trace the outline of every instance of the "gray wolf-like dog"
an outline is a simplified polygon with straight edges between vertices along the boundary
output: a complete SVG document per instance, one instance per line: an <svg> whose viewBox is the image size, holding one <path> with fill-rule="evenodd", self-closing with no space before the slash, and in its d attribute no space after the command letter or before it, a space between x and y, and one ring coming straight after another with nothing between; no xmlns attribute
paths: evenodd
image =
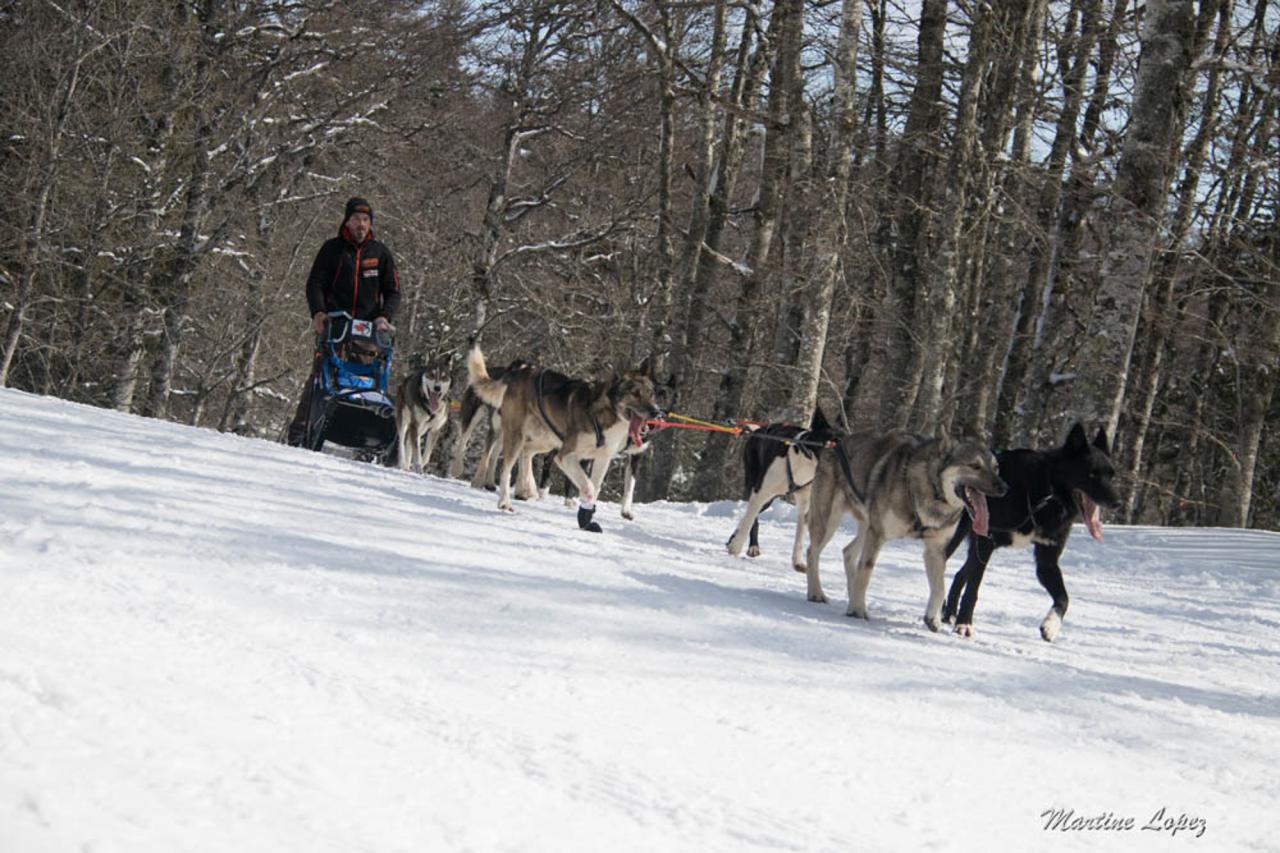
<svg viewBox="0 0 1280 853"><path fill-rule="evenodd" d="M519 460L522 482L532 482L532 455L555 450L554 461L582 495L578 517L580 528L600 533L600 525L592 520L596 499L610 460L625 448L629 439L639 446L644 422L662 416L655 402L655 386L644 367L595 382L571 378L557 372L528 365L510 367L499 380L489 376L481 349L473 347L467 361L469 383L481 400L499 411L502 423L502 463L498 480L500 510L513 511L511 492L511 472ZM582 468L582 462L592 462L592 474L589 478Z"/></svg>
<svg viewBox="0 0 1280 853"><path fill-rule="evenodd" d="M411 468L421 474L428 464L437 439L448 420L451 357L437 357L405 378L399 387L394 408L398 437L398 458L401 469ZM425 451L421 448L424 435L426 439Z"/></svg>
<svg viewBox="0 0 1280 853"><path fill-rule="evenodd" d="M810 543L807 562L807 593L809 601L826 602L819 575L821 554L847 512L855 517L858 527L856 538L843 549L849 600L847 615L868 619L866 594L879 551L885 542L900 538L921 538L930 593L923 621L933 631L939 630L945 587L945 549L965 511L970 514L975 532L985 533L988 523L987 496L1003 496L1007 487L998 475L995 457L977 438L933 438L901 432L852 434L839 441L833 451L823 453L817 466L809 513Z"/></svg>

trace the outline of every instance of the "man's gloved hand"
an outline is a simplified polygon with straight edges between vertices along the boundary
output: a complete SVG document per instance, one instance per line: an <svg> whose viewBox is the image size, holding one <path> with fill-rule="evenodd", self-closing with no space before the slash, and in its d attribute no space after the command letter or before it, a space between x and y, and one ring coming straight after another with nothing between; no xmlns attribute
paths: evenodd
<svg viewBox="0 0 1280 853"><path fill-rule="evenodd" d="M325 329L327 319L327 315L323 312L316 312L313 316L312 328L315 334L319 335L323 333Z"/></svg>
<svg viewBox="0 0 1280 853"><path fill-rule="evenodd" d="M392 328L390 323L385 317L379 316L374 321L375 329L379 331L391 331Z"/></svg>

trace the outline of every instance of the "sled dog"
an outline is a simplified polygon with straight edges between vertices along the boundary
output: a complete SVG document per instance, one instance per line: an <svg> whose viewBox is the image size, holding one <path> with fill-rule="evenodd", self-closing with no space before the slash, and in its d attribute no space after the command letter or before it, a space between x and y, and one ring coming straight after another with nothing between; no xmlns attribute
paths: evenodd
<svg viewBox="0 0 1280 853"><path fill-rule="evenodd" d="M1054 600L1039 629L1044 640L1052 641L1059 631L1068 606L1068 597L1059 562L1073 523L1082 520L1091 537L1101 541L1100 507L1116 507L1121 501L1113 483L1115 471L1110 459L1107 436L1101 428L1090 445L1082 424L1074 424L1062 446L1048 451L1017 449L997 453L999 475L1009 486L1007 494L989 501L989 531L985 534L975 531L967 518L961 520L945 552L949 557L968 536L968 555L953 580L942 615L945 621L955 620L955 632L965 636L972 635L973 614L986 566L996 548L1033 544L1037 579Z"/></svg>
<svg viewBox="0 0 1280 853"><path fill-rule="evenodd" d="M624 479L621 506L621 517L627 520L634 520L633 504L636 479L643 455L651 446L649 439L653 431L646 423L640 431L640 444L634 444L632 438L628 437L627 444L619 455L625 457ZM551 457L547 455L544 459L538 481L538 491L541 496L546 496L550 490L550 481L553 470ZM566 506L572 506L575 502L576 490L563 474L559 478ZM584 463L584 472L588 477L592 474L591 463Z"/></svg>
<svg viewBox="0 0 1280 853"><path fill-rule="evenodd" d="M471 487L496 490L496 475L501 447L501 418L497 409L481 400L472 386L468 385L463 394L460 406L459 418L460 430L453 442L447 476L453 479L461 478L465 462L466 452L473 432L483 424L487 424L488 430L483 450L471 480ZM516 497L520 499L531 499L537 496L537 485L523 479L517 484ZM491 378L500 379L509 371L531 365L523 359L517 359L505 368L494 368Z"/></svg>
<svg viewBox="0 0 1280 853"><path fill-rule="evenodd" d="M798 571L805 571L803 544L812 483L816 474L819 456L823 446L837 438L820 409L816 409L808 428L788 423L771 423L751 432L743 447L743 460L746 509L727 545L728 554L739 556L746 542L748 557L759 557L758 516L779 497L794 495L797 515L791 565Z"/></svg>
<svg viewBox="0 0 1280 853"><path fill-rule="evenodd" d="M488 375L482 351L476 346L469 354L467 363L469 383L481 401L498 409L502 423L502 460L498 481L500 510L513 511L511 496L511 472L519 459L523 478L532 479L532 455L555 450L554 461L580 492L579 526L598 533L601 526L592 520L596 498L609 461L624 449L629 438L639 446L644 421L660 417L662 411L656 406L654 385L644 368L619 374L600 382L590 382L526 364L506 371L499 380ZM580 463L590 460L593 472L588 478Z"/></svg>
<svg viewBox="0 0 1280 853"><path fill-rule="evenodd" d="M394 408L394 412L398 437L398 459L401 470L411 468L421 474L428 464L435 444L448 419L451 357L437 357L405 378L399 387ZM426 448L422 449L422 438L426 436Z"/></svg>
<svg viewBox="0 0 1280 853"><path fill-rule="evenodd" d="M820 556L846 512L857 519L857 536L843 550L849 600L847 615L868 619L866 593L879 551L885 542L900 538L922 538L929 595L924 621L931 631L939 630L944 593L945 548L966 511L973 519L973 529L985 533L988 523L987 496L1002 496L1007 488L998 476L995 456L978 439L933 438L901 432L852 434L840 440L832 451L821 454L812 488L808 522L810 541L807 562L807 593L809 601L827 601L820 582Z"/></svg>
<svg viewBox="0 0 1280 853"><path fill-rule="evenodd" d="M636 482L644 454L652 448L651 439L656 431L661 428L645 422L639 432L639 443L629 434L626 445L620 455L625 457L624 479L621 506L621 516L626 520L634 520L633 505ZM655 401L660 410L664 408L675 388L675 375L662 382L651 375L655 391ZM539 492L543 497L548 493L552 469L551 459L546 457L538 479ZM566 506L573 506L575 490L563 473L559 479ZM592 472L589 462L584 469L589 476Z"/></svg>

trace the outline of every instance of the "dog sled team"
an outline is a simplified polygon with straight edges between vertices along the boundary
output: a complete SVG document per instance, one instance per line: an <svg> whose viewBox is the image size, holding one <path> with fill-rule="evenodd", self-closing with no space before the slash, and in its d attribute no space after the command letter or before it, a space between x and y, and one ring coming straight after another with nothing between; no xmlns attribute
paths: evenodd
<svg viewBox="0 0 1280 853"><path fill-rule="evenodd" d="M1100 429L1091 441L1080 424L1073 426L1062 446L1045 451L1013 450L994 453L977 437L938 437L899 432L841 434L817 411L808 427L776 422L750 431L742 448L746 507L726 546L731 555L759 556L758 516L779 498L794 500L797 516L790 563L805 574L808 600L827 601L820 574L821 558L846 515L856 519L856 536L842 548L849 617L869 618L868 591L880 550L891 539L921 539L929 593L923 621L933 631L950 622L963 637L973 634L974 610L986 566L996 548L1033 545L1036 576L1053 601L1039 629L1045 641L1056 638L1069 604L1059 561L1073 524L1082 521L1090 535L1101 540L1100 509L1118 504L1107 438ZM578 493L578 523L583 530L602 531L592 516L610 463L618 455L626 459L622 514L630 519L638 458L650 447L651 429L663 417L656 383L644 365L595 382L574 378L520 359L492 368L477 346L466 356L466 386L460 398L447 475L455 479L463 475L469 441L482 426L488 435L471 484L496 490L499 510L514 512L514 500L541 497L553 464ZM452 359L438 357L402 380L394 404L399 467L422 473L450 419ZM963 545L967 551L948 591L945 585L945 561ZM546 454L541 484L534 476L534 458Z"/></svg>
<svg viewBox="0 0 1280 853"><path fill-rule="evenodd" d="M759 556L758 515L779 498L793 500L798 511L790 562L805 575L809 601L826 602L819 562L846 515L856 519L856 536L842 548L849 616L868 619L867 595L878 555L889 540L921 539L929 593L923 620L931 631L953 622L957 634L972 636L976 600L987 564L996 548L1032 545L1037 579L1053 599L1039 631L1050 642L1058 635L1069 601L1059 562L1073 524L1081 520L1090 535L1101 540L1100 508L1119 505L1107 437L1100 429L1091 442L1081 424L1074 425L1060 448L993 452L977 437L926 436L902 432L837 433L818 409L808 427L776 422L750 431L743 447L746 508L726 546L731 555ZM312 374L287 435L289 443L319 450L326 440L359 448L421 474L450 420L453 358L434 357L405 377L390 400L391 320L400 295L391 252L372 238L372 208L361 198L349 200L339 237L324 243L306 287L318 344ZM504 366L490 366L477 345L466 356L466 383L446 474L461 477L469 439L484 424L489 436L471 483L497 490L499 510L514 512L513 500L542 495L551 463L578 493L579 528L601 533L594 509L612 459L627 457L621 514L629 520L639 457L649 449L652 428L662 423L659 386L645 365L593 383L517 359ZM948 591L945 586L945 561L964 544L967 554ZM534 456L548 454L541 485L534 477Z"/></svg>

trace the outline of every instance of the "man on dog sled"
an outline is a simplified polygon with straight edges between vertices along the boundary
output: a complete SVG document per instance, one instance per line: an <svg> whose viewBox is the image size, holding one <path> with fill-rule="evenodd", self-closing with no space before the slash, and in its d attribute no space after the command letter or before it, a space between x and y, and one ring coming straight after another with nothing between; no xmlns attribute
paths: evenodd
<svg viewBox="0 0 1280 853"><path fill-rule="evenodd" d="M347 312L353 320L372 321L377 332L390 334L392 320L401 298L394 257L387 246L375 238L372 227L373 215L371 207L364 198L354 197L347 201L338 236L327 240L316 255L306 285L306 295L312 321L312 328L318 338L327 332L331 311ZM325 361L324 348L317 346L312 368L293 419L288 428L287 443L293 446L305 446L316 415L317 391Z"/></svg>

